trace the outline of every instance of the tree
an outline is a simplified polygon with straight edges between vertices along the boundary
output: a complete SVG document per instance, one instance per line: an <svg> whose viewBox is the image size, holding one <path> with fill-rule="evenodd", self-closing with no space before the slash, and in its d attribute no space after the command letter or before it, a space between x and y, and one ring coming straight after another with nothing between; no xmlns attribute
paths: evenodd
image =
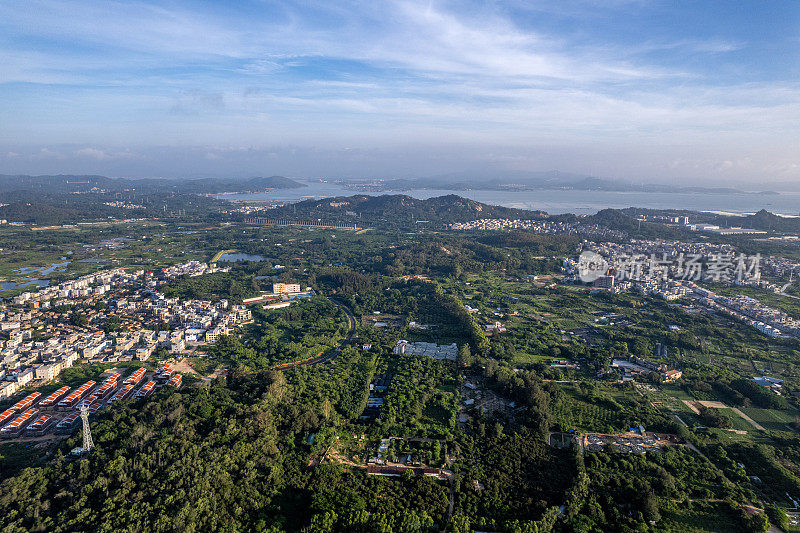
<svg viewBox="0 0 800 533"><path fill-rule="evenodd" d="M474 360L468 343L464 343L459 346L458 359L459 365L463 367L470 366L473 364Z"/></svg>
<svg viewBox="0 0 800 533"><path fill-rule="evenodd" d="M767 505L766 510L767 515L771 523L775 525L785 531L787 531L789 526L787 513L781 508L775 505Z"/></svg>
<svg viewBox="0 0 800 533"><path fill-rule="evenodd" d="M329 421L334 412L333 407L329 399L330 398L325 397L322 402L320 409L322 417L325 422Z"/></svg>
<svg viewBox="0 0 800 533"><path fill-rule="evenodd" d="M75 312L70 316L70 321L73 325L78 326L86 326L89 322L87 317L81 313Z"/></svg>

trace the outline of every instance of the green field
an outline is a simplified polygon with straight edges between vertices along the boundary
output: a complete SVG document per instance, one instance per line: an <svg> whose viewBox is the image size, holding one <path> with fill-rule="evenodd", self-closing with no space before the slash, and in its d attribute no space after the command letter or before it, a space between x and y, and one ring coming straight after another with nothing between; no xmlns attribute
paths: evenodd
<svg viewBox="0 0 800 533"><path fill-rule="evenodd" d="M770 430L783 431L791 430L787 426L793 423L798 413L795 411L784 411L772 409L765 409L751 407L747 408L741 408L742 411L756 422Z"/></svg>
<svg viewBox="0 0 800 533"><path fill-rule="evenodd" d="M732 532L741 530L741 524L731 512L723 503L709 502L693 502L687 505L675 505L673 509L662 514L662 519L658 525L658 531L670 531L686 533L719 532L727 531Z"/></svg>

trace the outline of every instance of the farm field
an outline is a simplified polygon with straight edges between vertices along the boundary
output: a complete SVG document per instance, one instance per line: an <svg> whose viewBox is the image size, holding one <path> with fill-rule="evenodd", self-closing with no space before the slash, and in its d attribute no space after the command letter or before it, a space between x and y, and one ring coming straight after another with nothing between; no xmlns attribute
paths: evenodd
<svg viewBox="0 0 800 533"><path fill-rule="evenodd" d="M744 407L740 410L758 423L770 430L781 431L794 430L789 426L794 423L798 415L798 411L784 411L773 409L765 409L753 407Z"/></svg>

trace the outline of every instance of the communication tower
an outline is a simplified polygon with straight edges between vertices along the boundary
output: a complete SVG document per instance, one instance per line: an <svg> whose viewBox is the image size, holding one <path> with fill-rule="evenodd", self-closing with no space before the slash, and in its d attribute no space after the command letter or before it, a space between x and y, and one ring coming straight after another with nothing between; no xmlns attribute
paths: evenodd
<svg viewBox="0 0 800 533"><path fill-rule="evenodd" d="M81 417L83 429L83 450L85 454L93 450L94 447L91 434L90 429L88 418L88 409L87 404L83 403L80 409L81 413Z"/></svg>

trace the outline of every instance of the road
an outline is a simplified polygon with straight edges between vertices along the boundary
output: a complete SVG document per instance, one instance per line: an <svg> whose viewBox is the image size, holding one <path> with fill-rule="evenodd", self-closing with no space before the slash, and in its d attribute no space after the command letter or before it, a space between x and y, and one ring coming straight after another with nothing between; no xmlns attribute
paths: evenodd
<svg viewBox="0 0 800 533"><path fill-rule="evenodd" d="M356 326L356 321L350 309L340 302L330 297L326 298L342 310L346 315L348 320L349 328L348 332L345 337L341 340L338 347L326 353L321 352L315 356L304 360L280 365L275 368L283 371L300 366L308 366L330 361L340 354L343 347L347 345L351 340L355 332Z"/></svg>
<svg viewBox="0 0 800 533"><path fill-rule="evenodd" d="M343 340L340 343L339 347L332 352L339 353L344 346L350 342L355 332L356 326L356 321L351 311L348 307L337 300L327 297L331 302L338 307L346 314L348 321L349 325L349 329L347 334Z"/></svg>

